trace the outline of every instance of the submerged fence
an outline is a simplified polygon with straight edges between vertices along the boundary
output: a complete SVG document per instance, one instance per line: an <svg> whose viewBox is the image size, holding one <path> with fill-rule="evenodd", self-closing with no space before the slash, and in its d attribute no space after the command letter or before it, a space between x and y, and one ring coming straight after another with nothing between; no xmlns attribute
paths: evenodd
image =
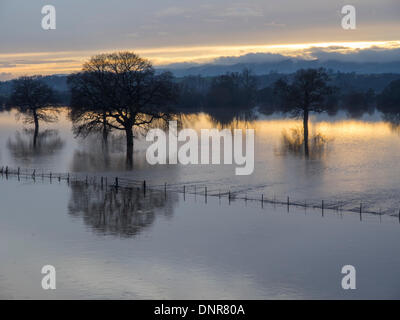
<svg viewBox="0 0 400 320"><path fill-rule="evenodd" d="M186 194L197 195L204 197L204 200L207 204L207 197L227 198L229 204L233 201L237 200L259 202L262 209L265 204L270 204L286 206L288 211L292 207L297 207L317 209L321 210L322 216L327 211L358 213L361 221L363 214L383 215L381 211L373 211L365 209L361 201L358 208L342 208L345 202L335 201L333 204L321 199L320 204L294 201L288 196L283 200L276 197L270 198L261 193L259 198L244 196L230 190L214 192L209 192L207 185L189 184L169 184L165 182L164 184L150 184L145 180L136 180L128 178L116 176L112 178L108 176L90 175L79 173L69 174L71 173L54 173L50 171L45 172L44 170L13 168L3 166L0 170L0 175L3 177L13 176L19 179L31 179L35 181L39 179L43 180L47 179L50 183L54 180L60 182L66 180L67 184L79 182L88 185L97 185L106 188L114 188L118 191L119 188L132 189L132 188L141 189L145 197L147 191L155 190L159 191L163 191L166 198L168 192L182 193L185 200ZM397 215L400 223L400 209L394 209L393 214Z"/></svg>

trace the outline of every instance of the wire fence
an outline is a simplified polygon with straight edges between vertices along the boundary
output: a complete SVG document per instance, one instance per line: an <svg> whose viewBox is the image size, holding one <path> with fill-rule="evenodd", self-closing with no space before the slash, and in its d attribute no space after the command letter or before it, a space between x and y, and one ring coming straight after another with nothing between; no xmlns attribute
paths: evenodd
<svg viewBox="0 0 400 320"><path fill-rule="evenodd" d="M265 204L270 204L286 206L288 211L292 207L319 209L323 216L325 211L330 211L356 213L360 214L360 221L363 214L383 215L381 211L367 210L361 201L358 207L348 208L343 207L349 202L343 201L339 201L329 202L322 199L318 204L312 202L293 200L288 196L283 200L274 196L270 198L261 193L258 197L243 195L237 191L225 190L227 191L214 190L210 190L207 185L201 184L169 184L165 182L164 184L150 184L145 180L137 180L129 178L116 176L111 178L108 176L90 175L81 173L57 173L49 171L30 169L12 168L3 166L0 170L1 177L15 176L19 179L31 179L35 181L39 179L51 181L66 181L67 184L79 182L88 185L97 185L106 188L114 188L118 190L120 188L130 189L134 188L142 190L145 195L147 191L155 190L164 192L166 197L168 192L182 193L184 197L187 195L203 196L206 203L208 197L213 197L224 198L228 200L229 204L236 200L259 202L262 208ZM392 212L397 216L400 223L400 209L394 209Z"/></svg>

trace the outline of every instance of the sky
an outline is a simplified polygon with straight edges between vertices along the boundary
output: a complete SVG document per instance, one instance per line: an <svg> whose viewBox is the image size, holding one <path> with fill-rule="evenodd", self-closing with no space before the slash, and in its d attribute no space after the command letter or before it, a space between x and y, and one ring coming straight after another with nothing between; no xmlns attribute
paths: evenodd
<svg viewBox="0 0 400 320"><path fill-rule="evenodd" d="M379 59L381 55L396 58L400 44L400 0L394 0L255 0L240 1L228 0L148 0L144 1L130 0L0 0L0 81L25 74L42 74L67 73L78 71L85 60L96 53L120 50L132 50L149 59L156 65L187 62L192 63L227 62L250 53L270 54L269 58L281 55L308 58L317 58L335 55L341 58L357 60L363 50L369 51L361 56ZM352 4L356 9L356 30L346 30L341 27L342 6ZM42 6L52 4L56 10L56 30L42 30Z"/></svg>

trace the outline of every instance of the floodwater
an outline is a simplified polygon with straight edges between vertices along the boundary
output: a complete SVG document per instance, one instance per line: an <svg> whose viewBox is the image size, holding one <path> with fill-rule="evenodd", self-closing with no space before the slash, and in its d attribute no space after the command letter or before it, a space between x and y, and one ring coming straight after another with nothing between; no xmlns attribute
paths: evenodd
<svg viewBox="0 0 400 320"><path fill-rule="evenodd" d="M0 118L0 165L32 170L96 176L121 177L147 181L148 189L145 195L141 189L108 188L95 184L89 184L37 178L0 175L0 298L53 299L65 298L144 299L310 299L400 298L400 276L398 200L400 155L398 143L400 138L398 130L375 115L358 120L314 118L312 124L312 139L310 158L306 159L299 151L296 144L299 121L274 117L247 122L234 123L229 126L256 129L255 170L252 176L235 176L233 165L161 165L153 167L146 163L144 155L146 144L141 138L136 143L134 170L125 170L123 140L117 136L113 137L109 155L105 157L95 136L82 141L73 137L69 123L61 113L59 122L43 126L38 149L32 150L30 134L12 113L1 113ZM319 204L322 198L328 207L340 203L341 210L296 207L242 200L239 196L258 199L262 193L266 198L285 199L289 195L293 201ZM41 269L45 264L56 267L57 290L43 290ZM184 126L199 129L220 126L205 115L185 117ZM343 290L341 268L352 264L356 269L356 290ZM238 197L230 201L225 197L211 196L229 190ZM346 210L357 208L362 201L364 213L360 215ZM208 198L202 191L192 195L194 186L198 189L208 186ZM162 189L164 182L168 182L168 192ZM184 195L180 192L185 184L188 192ZM382 214L369 214L364 211L377 211Z"/></svg>
<svg viewBox="0 0 400 320"><path fill-rule="evenodd" d="M52 181L36 181L2 177L0 181L1 207L0 222L0 298L47 299L71 298L128 299L306 299L400 298L400 268L399 245L400 227L397 218L364 214L361 222L357 214L326 211L322 217L320 210L293 208L265 204L262 209L259 202L234 201L229 204L226 198L197 196L168 193L148 191L144 197L142 191L120 189L117 194L113 188L102 189L98 186ZM343 290L341 286L342 277L341 270L344 265L353 265L356 269L356 290ZM44 291L41 286L43 265L53 265L56 270L56 289Z"/></svg>
<svg viewBox="0 0 400 320"><path fill-rule="evenodd" d="M323 199L326 206L339 207L350 210L357 210L361 203L365 211L397 216L400 205L398 194L400 187L400 129L389 122L382 121L380 115L365 116L358 120L352 120L340 115L335 117L322 116L312 119L310 127L310 155L309 160L302 155L298 139L301 128L301 121L276 117L263 117L255 121L235 121L229 124L227 128L255 128L255 162L253 174L246 176L235 176L236 165L149 165L145 159L146 143L143 136L137 133L133 170L126 170L124 151L124 136L118 134L111 138L108 155L103 154L99 137L94 136L83 139L75 139L71 131L71 123L66 118L66 112L61 112L59 122L42 125L39 148L33 151L31 132L26 132L24 124L15 120L15 113L0 113L0 166L18 167L63 173L107 175L111 178L117 176L140 180L146 180L149 185L162 185L167 184L180 190L185 185L193 190L195 184L201 188L207 187L209 193L230 192L239 196L259 199L263 193L265 198L285 201L288 195L293 202L319 205ZM183 127L193 128L197 130L209 128L223 128L206 115L201 114L183 117Z"/></svg>

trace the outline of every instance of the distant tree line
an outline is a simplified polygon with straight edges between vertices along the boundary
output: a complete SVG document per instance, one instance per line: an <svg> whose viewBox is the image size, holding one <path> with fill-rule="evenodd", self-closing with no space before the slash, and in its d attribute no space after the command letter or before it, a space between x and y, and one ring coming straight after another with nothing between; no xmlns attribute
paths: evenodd
<svg viewBox="0 0 400 320"><path fill-rule="evenodd" d="M86 136L94 131L102 133L103 148L107 149L109 133L114 130L124 132L126 140L127 164L132 166L133 158L133 148L135 132L140 129L146 130L157 121L167 121L180 114L206 112L216 121L226 125L234 119L247 119L253 116L255 110L266 115L280 113L303 119L304 151L308 155L308 124L310 114L325 112L330 115L334 115L342 109L348 116L357 118L366 113L373 113L376 109L382 112L388 121L400 123L400 78L393 75L385 75L383 80L377 75L364 75L333 73L323 69L302 69L291 75L273 74L266 76L255 76L247 69L214 77L191 76L176 78L169 72L157 72L149 61L140 57L132 52L118 52L109 54L101 54L93 57L84 64L81 71L69 75L64 84L60 78L35 76L21 77L10 82L0 83L0 105L2 109L14 108L23 116L26 122L35 124L34 146L39 132L39 122L57 121L57 106L68 106L75 135ZM379 83L381 90L377 91L367 85ZM55 86L49 85L49 79L54 79Z"/></svg>

